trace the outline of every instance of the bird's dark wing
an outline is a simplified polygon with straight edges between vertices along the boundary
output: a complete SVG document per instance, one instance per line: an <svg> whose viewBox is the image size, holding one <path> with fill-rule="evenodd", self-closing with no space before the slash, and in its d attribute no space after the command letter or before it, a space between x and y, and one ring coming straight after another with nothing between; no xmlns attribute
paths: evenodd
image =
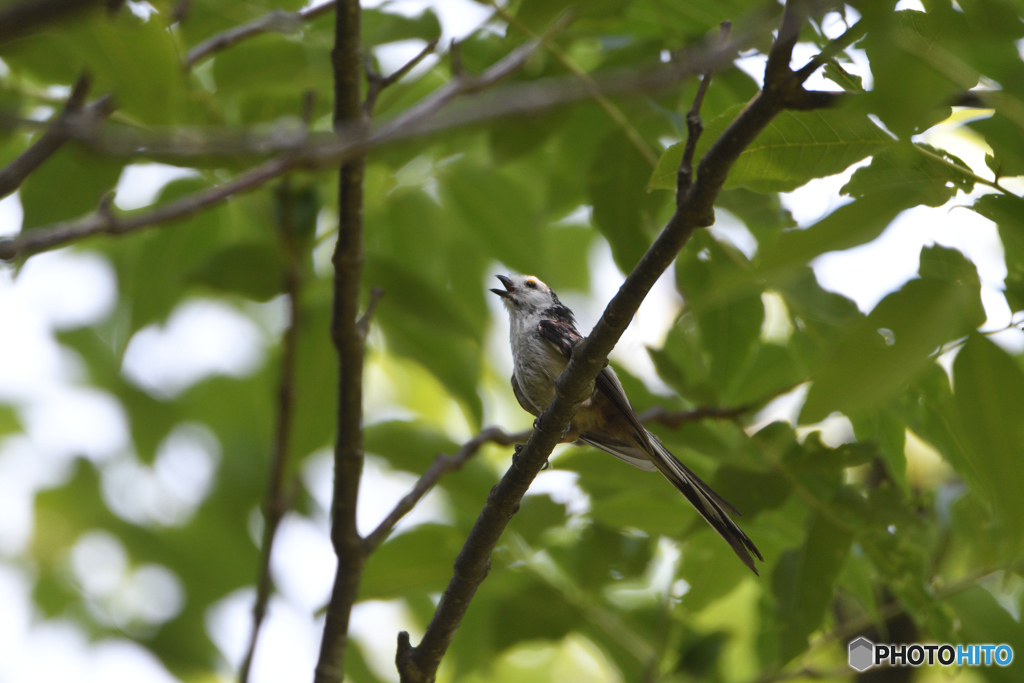
<svg viewBox="0 0 1024 683"><path fill-rule="evenodd" d="M521 407L529 413L539 417L540 411L531 404L521 389L514 373L511 378L511 382L513 393Z"/></svg>
<svg viewBox="0 0 1024 683"><path fill-rule="evenodd" d="M648 452L651 448L648 433L631 406L620 382L611 367L604 367L596 379L596 387L627 419L638 445Z"/></svg>
<svg viewBox="0 0 1024 683"><path fill-rule="evenodd" d="M543 319L538 323L538 329L542 337L552 344L567 360L571 358L573 347L582 340L582 336L571 322L565 320Z"/></svg>

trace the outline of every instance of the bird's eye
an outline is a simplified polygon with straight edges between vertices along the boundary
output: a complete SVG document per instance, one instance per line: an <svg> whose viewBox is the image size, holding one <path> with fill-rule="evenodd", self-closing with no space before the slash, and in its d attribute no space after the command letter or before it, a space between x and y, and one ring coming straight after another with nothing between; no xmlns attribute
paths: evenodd
<svg viewBox="0 0 1024 683"><path fill-rule="evenodd" d="M537 285L536 281L529 280L525 283L527 287L534 289L536 289Z"/></svg>

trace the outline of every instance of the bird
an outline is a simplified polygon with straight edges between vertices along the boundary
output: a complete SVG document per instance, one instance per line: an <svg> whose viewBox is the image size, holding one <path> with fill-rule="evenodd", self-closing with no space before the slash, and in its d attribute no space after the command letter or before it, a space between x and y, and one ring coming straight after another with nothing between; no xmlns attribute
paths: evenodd
<svg viewBox="0 0 1024 683"><path fill-rule="evenodd" d="M729 545L744 564L758 575L753 556L763 562L761 552L729 515L742 516L735 508L675 457L656 436L647 430L630 404L622 385L612 368L606 364L597 377L591 395L582 404L562 437L562 441L588 444L642 470L661 473ZM534 276L511 274L496 276L504 287L489 290L501 298L510 318L510 341L514 368L511 380L513 393L523 409L539 418L555 396L555 380L570 360L574 348L583 338L577 329L574 313L561 302L549 286Z"/></svg>

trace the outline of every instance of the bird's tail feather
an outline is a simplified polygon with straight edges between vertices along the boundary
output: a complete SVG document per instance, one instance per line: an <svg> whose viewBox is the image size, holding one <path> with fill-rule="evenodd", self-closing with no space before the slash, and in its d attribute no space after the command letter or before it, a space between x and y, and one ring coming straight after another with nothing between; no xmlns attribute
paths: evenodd
<svg viewBox="0 0 1024 683"><path fill-rule="evenodd" d="M664 447L656 437L650 435L650 441L653 451L649 456L660 472L682 493L698 512L733 549L737 555L754 573L758 574L751 553L763 562L763 558L754 544L730 517L729 512L739 515L735 508L720 496Z"/></svg>

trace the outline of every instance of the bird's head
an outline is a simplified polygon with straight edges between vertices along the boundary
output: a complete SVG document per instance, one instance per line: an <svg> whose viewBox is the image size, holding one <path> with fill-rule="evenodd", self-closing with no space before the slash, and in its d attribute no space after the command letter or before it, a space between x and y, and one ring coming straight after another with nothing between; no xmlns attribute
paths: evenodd
<svg viewBox="0 0 1024 683"><path fill-rule="evenodd" d="M496 276L504 286L504 290L496 288L489 290L501 297L510 315L536 313L542 312L553 307L562 307L556 295L544 282L533 276L513 274L508 276L502 275Z"/></svg>

